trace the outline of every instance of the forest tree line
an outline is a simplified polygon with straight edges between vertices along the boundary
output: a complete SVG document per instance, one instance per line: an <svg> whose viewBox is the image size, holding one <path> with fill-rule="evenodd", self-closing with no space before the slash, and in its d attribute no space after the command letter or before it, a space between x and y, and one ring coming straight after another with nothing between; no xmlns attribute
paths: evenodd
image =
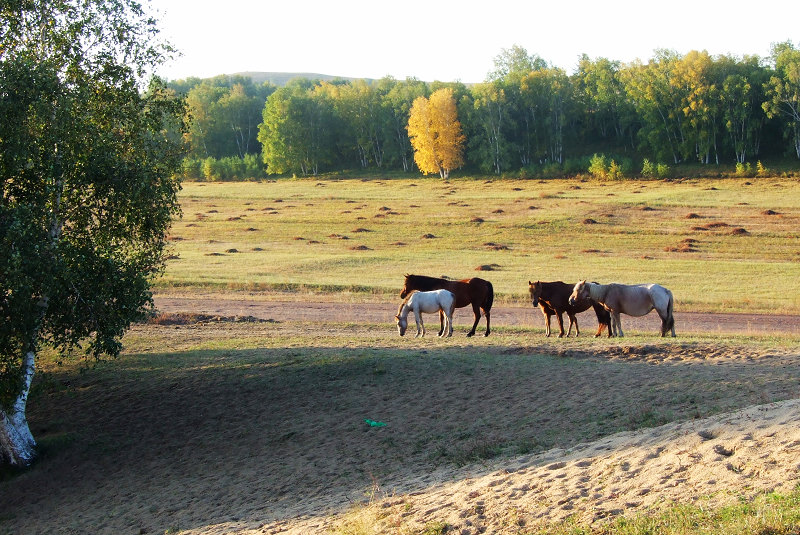
<svg viewBox="0 0 800 535"><path fill-rule="evenodd" d="M650 60L627 63L582 55L575 73L570 75L520 47L502 50L485 82L477 84L425 82L414 79L346 80L321 81L298 78L281 87L254 84L249 78L222 76L204 80L193 78L169 83L174 90L186 96L190 121L183 173L185 178L211 180L257 178L270 174L307 176L354 169L417 172L408 132L409 114L415 100L443 88L451 89L464 135L464 168L497 175L554 176L584 172L598 154L629 163L629 172L638 173L640 163L668 166L687 163L751 165L761 158L800 157L800 50L789 41L772 45L770 58L721 56L695 51L682 55L670 50L658 50Z"/></svg>

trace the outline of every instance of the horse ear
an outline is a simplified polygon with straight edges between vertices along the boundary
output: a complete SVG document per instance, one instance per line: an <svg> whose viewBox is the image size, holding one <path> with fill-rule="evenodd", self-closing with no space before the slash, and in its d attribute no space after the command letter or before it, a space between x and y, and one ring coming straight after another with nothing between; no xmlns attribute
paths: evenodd
<svg viewBox="0 0 800 535"><path fill-rule="evenodd" d="M529 280L529 286L534 284Z"/></svg>

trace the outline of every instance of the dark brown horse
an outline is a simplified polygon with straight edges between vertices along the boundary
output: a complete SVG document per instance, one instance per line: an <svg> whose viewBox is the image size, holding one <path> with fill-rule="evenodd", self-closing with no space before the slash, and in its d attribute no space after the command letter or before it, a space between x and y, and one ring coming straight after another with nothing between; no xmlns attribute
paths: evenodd
<svg viewBox="0 0 800 535"><path fill-rule="evenodd" d="M608 336L613 335L610 326L611 318L609 313L603 306L588 299L579 300L573 304L568 303L573 290L572 286L561 281L549 282L538 281L534 283L529 281L529 292L531 296L533 306L541 308L546 323L546 336L550 336L551 332L550 325L550 319L552 315L556 315L560 330L559 337L565 337L562 314L566 312L570 320L569 327L566 334L567 338L572 330L573 323L575 325L576 337L580 334L576 314L587 310L590 306L594 308L598 321L598 329L594 337L599 337L604 328L609 328Z"/></svg>
<svg viewBox="0 0 800 535"><path fill-rule="evenodd" d="M490 282L480 278L473 278L461 280L454 280L407 274L400 297L404 298L413 291L428 291L440 289L447 289L455 295L455 308L461 308L471 304L474 315L474 323L467 336L473 336L481 316L481 309L486 316L486 327L485 336L490 335L490 313L494 296L493 287ZM441 317L441 333L444 327Z"/></svg>

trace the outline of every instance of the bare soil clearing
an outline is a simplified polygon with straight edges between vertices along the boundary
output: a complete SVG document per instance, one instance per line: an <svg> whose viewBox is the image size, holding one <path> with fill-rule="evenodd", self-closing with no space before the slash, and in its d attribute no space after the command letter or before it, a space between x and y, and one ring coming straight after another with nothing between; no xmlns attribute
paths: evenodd
<svg viewBox="0 0 800 535"><path fill-rule="evenodd" d="M718 504L767 490L789 490L800 482L800 349L780 350L675 341L630 344L622 340L600 351L537 336L528 340L496 331L488 338L463 338L472 314L463 308L456 312L457 339L403 340L403 346L385 344L397 332L386 328L396 310L395 304L274 302L200 298L157 298L161 311L259 318L268 321L136 326L131 334L152 341L152 348L82 374L50 372L33 397L28 416L45 453L33 470L0 482L0 533L51 534L187 533L192 534L329 533L353 505L374 501L381 533L419 532L432 522L446 522L454 534L515 533L572 515L593 523L674 501ZM797 334L798 319L735 315L676 315L678 334L702 327L711 332L762 333L776 325ZM532 308L500 307L493 311L492 326L544 326L541 314ZM632 317L622 319L628 330L658 331L658 317L650 314L639 328ZM581 314L582 338L591 337L596 321L592 314ZM241 349L216 349L215 340L241 340ZM184 352L197 339L207 349ZM369 427L365 418L387 423L386 427Z"/></svg>
<svg viewBox="0 0 800 535"><path fill-rule="evenodd" d="M395 303L347 303L295 301L246 299L216 295L186 297L156 297L156 307L164 313L187 312L214 314L222 316L251 316L262 319L301 321L339 321L359 323L393 323L400 300ZM783 315L683 312L676 310L675 315L677 333L786 334L800 334L800 316ZM530 306L494 306L491 311L492 326L540 326L544 329L543 317L540 311ZM637 331L660 331L660 321L656 313L639 318L622 315L623 329ZM597 325L596 316L591 311L578 315L579 326L585 334L590 334ZM471 325L472 311L468 308L456 309L454 324ZM557 334L557 320L553 316L552 325ZM565 330L570 320L564 314Z"/></svg>

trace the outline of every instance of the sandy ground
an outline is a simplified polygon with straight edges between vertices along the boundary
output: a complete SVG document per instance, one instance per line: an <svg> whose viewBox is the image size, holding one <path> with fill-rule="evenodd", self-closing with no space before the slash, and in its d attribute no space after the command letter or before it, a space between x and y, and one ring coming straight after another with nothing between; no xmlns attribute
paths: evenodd
<svg viewBox="0 0 800 535"><path fill-rule="evenodd" d="M787 491L800 482L800 350L761 350L691 344L616 345L600 353L575 348L562 353L571 359L541 356L558 345L494 348L490 359L469 353L480 341L461 338L471 315L461 309L455 317L461 340L457 359L428 350L407 350L390 359L332 362L323 367L299 366L305 348L256 349L254 365L194 364L141 381L148 368L121 370L113 378L88 372L68 379L52 375L28 411L32 429L48 451L31 471L0 482L0 534L330 533L353 507L372 502L379 533L420 532L432 523L447 522L449 534L516 533L572 515L586 522L603 522L618 515L651 509L673 502L718 504L770 490ZM251 316L280 322L218 324L219 336L304 336L324 318L347 323L361 338L371 336L376 322L390 322L394 311L385 305L288 303L186 298L156 301L162 311ZM760 332L781 324L785 332L798 333L798 317L676 315L678 333L704 326L714 332ZM494 325L541 325L541 314L531 309L498 306L493 315ZM136 327L177 340L204 336L204 324ZM499 457L481 461L453 462L494 444L509 445ZM618 430L657 424L666 409L670 424L634 432ZM211 351L212 359L238 361L236 353ZM594 317L583 314L584 337L594 331ZM374 429L363 422L366 415L390 423ZM658 318L649 316L642 325L657 330ZM622 324L636 330L635 321L625 318Z"/></svg>
<svg viewBox="0 0 800 535"><path fill-rule="evenodd" d="M755 407L717 417L663 426L645 431L621 433L567 450L555 449L542 454L504 460L482 470L470 467L457 482L437 482L454 477L451 470L416 480L417 486L427 490L380 499L371 508L376 511L366 517L377 521L381 533L395 533L407 528L411 533L423 533L426 526L445 523L449 532L465 535L481 533L517 533L574 516L579 523L594 524L643 509L653 511L677 503L717 507L768 491L789 492L800 482L800 399ZM255 533L326 533L343 524L341 517L276 523Z"/></svg>

